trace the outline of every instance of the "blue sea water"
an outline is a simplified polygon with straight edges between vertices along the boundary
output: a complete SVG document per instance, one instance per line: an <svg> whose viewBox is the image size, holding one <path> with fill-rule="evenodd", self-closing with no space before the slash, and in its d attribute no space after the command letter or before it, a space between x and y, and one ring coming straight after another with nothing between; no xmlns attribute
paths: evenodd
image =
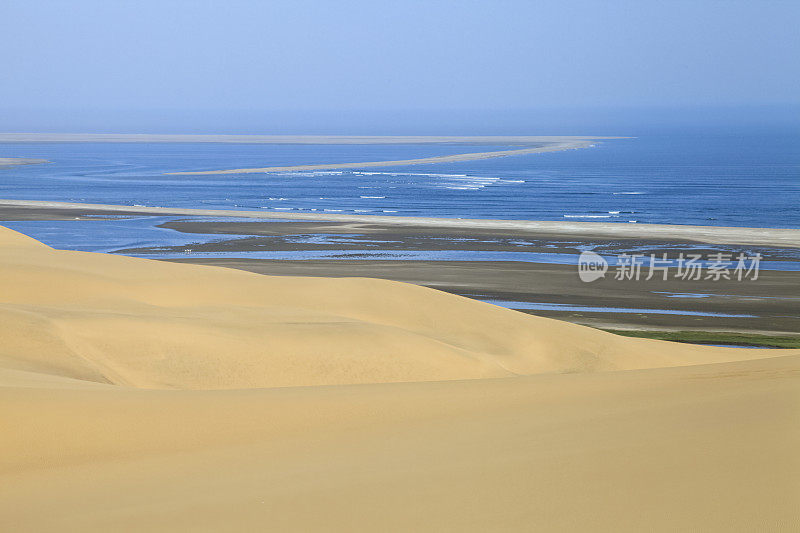
<svg viewBox="0 0 800 533"><path fill-rule="evenodd" d="M800 147L795 137L728 132L702 135L658 135L598 142L594 148L454 163L330 171L192 176L164 175L174 171L406 159L458 153L508 149L501 146L455 145L281 145L182 143L18 143L0 144L0 156L49 159L53 163L0 169L0 198L113 204L232 209L263 209L276 212L319 212L419 216L535 220L560 220L792 228L800 228Z"/></svg>

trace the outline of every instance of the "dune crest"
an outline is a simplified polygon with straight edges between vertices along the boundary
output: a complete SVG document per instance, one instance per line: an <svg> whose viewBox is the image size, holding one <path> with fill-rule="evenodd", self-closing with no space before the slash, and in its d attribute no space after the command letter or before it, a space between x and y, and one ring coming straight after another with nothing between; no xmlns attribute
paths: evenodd
<svg viewBox="0 0 800 533"><path fill-rule="evenodd" d="M0 325L5 341L0 348L0 367L139 388L222 389L495 378L546 373L583 372L688 365L744 359L758 355L744 350L692 346L621 337L565 322L531 316L427 288L395 282L361 278L333 279L266 276L221 268L187 265L101 254L54 250L4 227L0 231Z"/></svg>
<svg viewBox="0 0 800 533"><path fill-rule="evenodd" d="M52 249L0 227L0 506L0 530L7 531L503 531L790 531L797 522L799 351L710 348L622 337L564 322L531 316L422 287L380 280L271 277L234 270Z"/></svg>

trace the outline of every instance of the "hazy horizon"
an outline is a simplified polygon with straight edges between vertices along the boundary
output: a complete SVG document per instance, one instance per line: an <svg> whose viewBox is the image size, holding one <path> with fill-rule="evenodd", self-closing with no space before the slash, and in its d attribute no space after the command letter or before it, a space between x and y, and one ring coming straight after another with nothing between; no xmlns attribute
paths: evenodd
<svg viewBox="0 0 800 533"><path fill-rule="evenodd" d="M796 25L800 17L800 3L787 1L611 2L448 1L381 4L359 0L333 3L306 1L288 2L149 0L134 3L79 0L73 2L8 0L0 6L0 46L6 79L0 87L0 132L423 134L568 134L633 135L654 129L753 127L796 128L800 119L800 70L795 66L800 48Z"/></svg>
<svg viewBox="0 0 800 533"><path fill-rule="evenodd" d="M766 132L800 134L800 105L774 106L739 107L703 106L675 108L620 108L598 109L571 108L506 110L419 110L342 112L333 110L269 111L203 109L199 110L109 110L85 111L76 117L71 110L48 110L47 116L37 120L23 110L4 113L3 133L116 133L177 134L380 135L589 135L630 136L679 132L690 134L727 133L746 130L752 133Z"/></svg>

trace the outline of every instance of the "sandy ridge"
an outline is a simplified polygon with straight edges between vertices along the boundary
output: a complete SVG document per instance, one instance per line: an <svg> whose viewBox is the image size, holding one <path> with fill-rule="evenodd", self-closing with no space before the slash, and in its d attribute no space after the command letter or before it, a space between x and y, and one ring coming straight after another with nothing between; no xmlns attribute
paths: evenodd
<svg viewBox="0 0 800 533"><path fill-rule="evenodd" d="M367 168L455 162L460 162L512 156L585 148L592 146L592 141L571 141L550 143L540 147L484 152L479 152L411 159L382 161L327 164L319 164L230 169L226 170L173 172L165 174L174 175L238 174L297 171L330 170L334 169Z"/></svg>
<svg viewBox="0 0 800 533"><path fill-rule="evenodd" d="M43 159L19 158L0 158L0 167L6 167L20 165L22 165L48 163L50 161Z"/></svg>
<svg viewBox="0 0 800 533"><path fill-rule="evenodd" d="M754 353L747 350L691 346L622 337L578 325L524 314L424 287L378 279L268 276L230 269L155 261L114 255L54 250L20 234L0 227L0 359L0 367L143 388L212 389L490 378L556 372L584 372L708 363L776 354L771 350Z"/></svg>
<svg viewBox="0 0 800 533"><path fill-rule="evenodd" d="M335 135L195 135L173 134L53 134L31 133L0 133L0 143L29 142L93 142L126 143L162 143L179 142L212 143L277 144L452 144L463 145L478 144L501 145L535 145L524 148L486 152L478 152L403 160L283 166L221 170L175 172L167 174L182 174L187 175L210 174L250 173L315 170L426 164L479 160L491 158L584 148L591 146L593 140L616 139L623 137L577 136L357 136Z"/></svg>
<svg viewBox="0 0 800 533"><path fill-rule="evenodd" d="M56 250L0 226L0 427L9 429L0 440L0 530L77 532L228 531L492 531L703 532L795 531L798 523L800 350L747 350L696 346L621 337L585 327L527 315L424 288L382 280L278 277L102 254Z"/></svg>

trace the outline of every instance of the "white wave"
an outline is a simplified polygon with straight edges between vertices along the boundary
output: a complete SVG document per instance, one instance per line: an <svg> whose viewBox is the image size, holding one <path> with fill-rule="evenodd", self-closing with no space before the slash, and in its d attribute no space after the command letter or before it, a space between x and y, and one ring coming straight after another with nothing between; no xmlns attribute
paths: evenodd
<svg viewBox="0 0 800 533"><path fill-rule="evenodd" d="M454 178L469 178L470 176L463 174L447 174L425 173L412 173L406 175L425 177L431 177Z"/></svg>
<svg viewBox="0 0 800 533"><path fill-rule="evenodd" d="M430 177L467 177L467 174L454 174L432 173L423 173L401 172L377 172L357 171L353 172L353 174L358 175L381 175L397 177L398 176L407 176Z"/></svg>
<svg viewBox="0 0 800 533"><path fill-rule="evenodd" d="M611 194L616 195L634 195L645 194L644 192L634 191L632 192L614 192Z"/></svg>
<svg viewBox="0 0 800 533"><path fill-rule="evenodd" d="M345 173L342 171L303 171L297 172L292 174L298 174L310 176L333 175L341 175Z"/></svg>
<svg viewBox="0 0 800 533"><path fill-rule="evenodd" d="M620 214L620 211L608 211L609 214Z"/></svg>
<svg viewBox="0 0 800 533"><path fill-rule="evenodd" d="M437 188L442 188L454 190L478 190L501 181L500 178L479 177L471 176L451 176L448 180L435 186Z"/></svg>
<svg viewBox="0 0 800 533"><path fill-rule="evenodd" d="M500 178L478 177L465 176L463 177L452 177L451 179L454 181L462 181L478 183L484 183L488 184L493 183L500 180Z"/></svg>
<svg viewBox="0 0 800 533"><path fill-rule="evenodd" d="M363 195L359 197L363 199L383 199L387 197L383 196L363 196Z"/></svg>
<svg viewBox="0 0 800 533"><path fill-rule="evenodd" d="M563 217L568 218L611 218L611 216L609 215L563 215Z"/></svg>
<svg viewBox="0 0 800 533"><path fill-rule="evenodd" d="M399 211L395 210L387 210L386 209L382 210L383 212L388 213L395 213Z"/></svg>

